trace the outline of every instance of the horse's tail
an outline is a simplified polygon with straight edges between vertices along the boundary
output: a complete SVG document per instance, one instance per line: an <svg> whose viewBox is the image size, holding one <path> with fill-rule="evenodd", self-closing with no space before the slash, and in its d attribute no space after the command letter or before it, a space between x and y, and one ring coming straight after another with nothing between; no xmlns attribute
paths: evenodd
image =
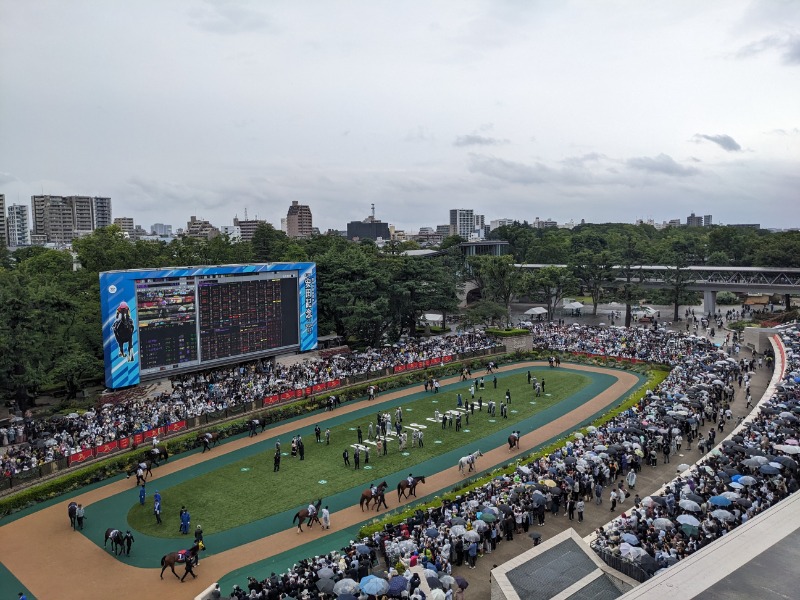
<svg viewBox="0 0 800 600"><path fill-rule="evenodd" d="M161 450L161 454L166 462L169 457L169 455L166 447L162 447Z"/></svg>
<svg viewBox="0 0 800 600"><path fill-rule="evenodd" d="M166 562L166 556L165 554L162 558L160 563L162 567L164 567Z"/></svg>
<svg viewBox="0 0 800 600"><path fill-rule="evenodd" d="M293 523L299 519L300 519L300 512L297 512L294 517L292 521L293 524L295 524Z"/></svg>

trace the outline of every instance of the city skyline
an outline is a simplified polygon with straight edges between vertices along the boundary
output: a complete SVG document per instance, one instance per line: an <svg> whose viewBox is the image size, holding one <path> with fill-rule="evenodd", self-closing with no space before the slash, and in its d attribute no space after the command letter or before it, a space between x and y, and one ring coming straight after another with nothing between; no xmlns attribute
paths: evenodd
<svg viewBox="0 0 800 600"><path fill-rule="evenodd" d="M192 214L220 226L247 215L279 226L293 200L310 207L319 230L343 229L349 221L362 221L374 202L381 220L409 232L448 223L448 211L458 206L495 219L607 222L663 221L713 213L715 223L759 223L766 228L798 227L786 219L798 201L800 162L800 34L790 24L800 22L800 4L791 2L557 3L486 2L377 4L364 2L275 5L247 2L62 3L45 0L31 4L0 1L0 117L4 130L0 147L0 189L9 204L29 204L31 196L73 194L114 198L114 216L133 217L138 224L168 223L180 228ZM43 81L53 93L41 94Z"/></svg>

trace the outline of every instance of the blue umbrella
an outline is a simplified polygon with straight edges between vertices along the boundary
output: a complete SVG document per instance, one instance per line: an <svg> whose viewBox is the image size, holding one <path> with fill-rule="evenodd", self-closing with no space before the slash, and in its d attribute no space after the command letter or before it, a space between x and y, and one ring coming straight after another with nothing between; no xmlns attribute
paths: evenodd
<svg viewBox="0 0 800 600"><path fill-rule="evenodd" d="M389 588L387 592L389 596L400 596L402 592L407 590L408 586L408 581L405 577L401 576L393 576L389 582Z"/></svg>
<svg viewBox="0 0 800 600"><path fill-rule="evenodd" d="M634 535L630 533L625 533L621 535L621 540L634 546L639 544L639 542L638 538Z"/></svg>
<svg viewBox="0 0 800 600"><path fill-rule="evenodd" d="M439 532L437 528L436 528L430 527L432 528L428 528L425 532L426 536L436 539L439 535Z"/></svg>
<svg viewBox="0 0 800 600"><path fill-rule="evenodd" d="M718 506L731 506L731 501L724 496L714 496L709 499L709 503Z"/></svg>
<svg viewBox="0 0 800 600"><path fill-rule="evenodd" d="M762 474L769 475L775 475L780 474L780 469L768 464L760 466L759 470Z"/></svg>
<svg viewBox="0 0 800 600"><path fill-rule="evenodd" d="M375 595L375 596L386 593L389 587L389 582L373 575L369 575L361 579L359 586L363 592L369 595Z"/></svg>
<svg viewBox="0 0 800 600"><path fill-rule="evenodd" d="M356 546L356 550L358 554L362 554L366 555L370 554L370 550L368 546L361 544Z"/></svg>

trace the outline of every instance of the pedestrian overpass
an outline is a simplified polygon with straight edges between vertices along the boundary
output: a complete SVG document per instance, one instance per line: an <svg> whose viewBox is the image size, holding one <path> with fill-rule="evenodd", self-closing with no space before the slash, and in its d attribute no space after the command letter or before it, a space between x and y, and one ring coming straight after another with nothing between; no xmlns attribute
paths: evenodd
<svg viewBox="0 0 800 600"><path fill-rule="evenodd" d="M665 289L673 286L672 281L677 271L681 272L685 282L684 289L691 291L699 291L704 293L704 308L706 312L716 312L716 294L721 291L752 294L783 294L786 308L790 306L790 294L800 294L800 268L744 267L693 266L679 268L674 266L652 265L637 265L630 267L632 282L645 288ZM564 264L515 264L519 269L534 271L547 267L568 267ZM612 268L619 273L629 269L624 266L617 265ZM625 282L627 278L619 274L614 278L617 283Z"/></svg>

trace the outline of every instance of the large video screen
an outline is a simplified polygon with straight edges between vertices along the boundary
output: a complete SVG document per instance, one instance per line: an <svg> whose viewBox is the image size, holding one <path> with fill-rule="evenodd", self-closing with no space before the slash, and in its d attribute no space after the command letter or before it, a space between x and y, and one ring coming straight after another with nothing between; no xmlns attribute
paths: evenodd
<svg viewBox="0 0 800 600"><path fill-rule="evenodd" d="M132 271L114 271L100 274L106 377L106 386L113 389L134 385L143 380L295 350L306 351L317 347L316 309L316 269L314 263L276 263L265 265L236 265Z"/></svg>

